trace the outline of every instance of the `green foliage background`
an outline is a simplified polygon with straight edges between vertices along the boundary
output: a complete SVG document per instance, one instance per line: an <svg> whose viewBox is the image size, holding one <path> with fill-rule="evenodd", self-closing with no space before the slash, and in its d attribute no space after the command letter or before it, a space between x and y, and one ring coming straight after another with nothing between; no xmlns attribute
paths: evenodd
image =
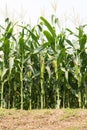
<svg viewBox="0 0 87 130"><path fill-rule="evenodd" d="M6 108L28 109L59 108L87 108L87 51L86 47L87 39L87 35L85 31L86 25L79 25L76 29L74 33L70 28L66 28L60 29L58 23L58 19L53 14L51 18L51 23L46 19L44 17L40 17L40 22L36 26L32 27L29 25L20 25L14 24L7 18L5 21L5 27L0 26L0 99L1 97L0 104L1 108L5 107ZM16 26L19 26L19 32L15 33Z"/></svg>

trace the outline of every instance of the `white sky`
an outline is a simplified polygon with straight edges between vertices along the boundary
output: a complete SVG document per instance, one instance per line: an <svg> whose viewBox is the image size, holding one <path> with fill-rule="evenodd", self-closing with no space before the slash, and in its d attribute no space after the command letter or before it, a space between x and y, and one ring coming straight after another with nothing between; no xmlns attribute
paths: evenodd
<svg viewBox="0 0 87 130"><path fill-rule="evenodd" d="M61 22L61 25L65 26L69 25L71 26L73 24L77 26L79 24L86 24L87 22L87 0L0 0L0 24L4 21L5 17L8 17L14 21L22 21L27 23L36 24L38 19L41 15L46 16L44 17L49 18L51 14L55 13L57 17L58 17ZM57 7L56 11L52 8L54 7Z"/></svg>

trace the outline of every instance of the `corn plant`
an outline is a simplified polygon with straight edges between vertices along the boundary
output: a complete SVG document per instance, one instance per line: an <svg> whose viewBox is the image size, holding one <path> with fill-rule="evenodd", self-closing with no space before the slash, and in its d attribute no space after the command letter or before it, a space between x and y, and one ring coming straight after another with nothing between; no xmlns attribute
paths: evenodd
<svg viewBox="0 0 87 130"><path fill-rule="evenodd" d="M7 82L7 86L5 87L8 87L8 100L7 107L10 108L10 96L11 86L12 88L11 84L11 80L12 76L11 78L11 73L13 66L13 61L14 63L13 59L14 61L13 56L13 52L11 50L13 46L12 44L14 44L11 39L12 38L14 37L12 35L13 31L13 27L15 27L11 25L13 24L9 21L8 17L5 21L6 23L6 28L3 28L5 32L4 33L2 38L1 41L3 43L1 47L1 48L3 52L3 56L2 69L1 82L2 80L1 95L1 107L3 107L3 103L4 97L3 98L4 93L3 95L4 87L5 82ZM6 79L4 79L4 76L7 72L8 75Z"/></svg>
<svg viewBox="0 0 87 130"><path fill-rule="evenodd" d="M47 40L47 41L49 44L49 45L51 48L53 55L53 59L55 60L53 60L55 75L56 81L55 85L57 86L55 86L56 90L56 95L55 93L56 99L56 106L54 107L60 108L60 99L59 88L60 90L58 83L59 77L58 70L59 72L58 68L59 69L62 58L63 54L64 55L65 50L64 47L65 49L64 45L64 41L65 37L64 33L57 34L56 31L56 26L52 26L51 25L47 20L42 17L41 16L41 20L42 20L44 25L46 26L48 30L44 30L44 35L46 36ZM56 25L56 21L57 21L55 18L55 25Z"/></svg>
<svg viewBox="0 0 87 130"><path fill-rule="evenodd" d="M71 33L69 34L73 34L76 38L77 40L75 44L76 44L78 45L74 45L74 43L68 40L66 40L69 44L69 45L73 47L73 57L74 71L74 75L77 80L78 84L78 101L80 109L82 106L82 92L81 88L82 82L82 74L83 72L81 70L83 65L81 65L85 63L83 63L84 59L83 61L83 56L85 52L86 47L85 49L86 39L86 33L85 35L83 28L86 26L79 26L79 28L77 28L78 32L78 34L76 34L70 30L68 28L67 30ZM79 48L74 47L76 46L79 45Z"/></svg>

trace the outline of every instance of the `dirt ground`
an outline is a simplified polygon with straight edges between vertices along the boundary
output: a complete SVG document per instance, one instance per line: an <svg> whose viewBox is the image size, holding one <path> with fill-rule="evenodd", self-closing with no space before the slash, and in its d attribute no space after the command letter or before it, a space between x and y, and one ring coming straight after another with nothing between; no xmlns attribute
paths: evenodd
<svg viewBox="0 0 87 130"><path fill-rule="evenodd" d="M0 130L87 130L87 110L85 109L59 109L61 110L54 109L36 110L27 111L23 110L17 110L13 109L9 110L4 109L0 109Z"/></svg>

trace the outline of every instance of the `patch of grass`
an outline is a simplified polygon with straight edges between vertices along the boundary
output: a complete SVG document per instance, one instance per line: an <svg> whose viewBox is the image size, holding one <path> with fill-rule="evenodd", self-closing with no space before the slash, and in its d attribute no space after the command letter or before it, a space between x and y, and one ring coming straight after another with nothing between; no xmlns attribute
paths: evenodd
<svg viewBox="0 0 87 130"><path fill-rule="evenodd" d="M0 108L0 117L6 116L9 115L14 115L16 110L17 109L8 109Z"/></svg>
<svg viewBox="0 0 87 130"><path fill-rule="evenodd" d="M81 125L79 126L74 127L76 126L70 126L66 129L69 130L83 130L87 129L87 128L83 129L85 128Z"/></svg>
<svg viewBox="0 0 87 130"><path fill-rule="evenodd" d="M0 107L0 117L2 117L9 114L8 113L6 110L7 109L1 109Z"/></svg>
<svg viewBox="0 0 87 130"><path fill-rule="evenodd" d="M67 130L80 130L80 128L76 127L71 128L73 127L68 127Z"/></svg>
<svg viewBox="0 0 87 130"><path fill-rule="evenodd" d="M34 115L35 114L42 114L40 115L45 114L49 114L53 112L53 109L38 109L34 110L31 110L27 111Z"/></svg>
<svg viewBox="0 0 87 130"><path fill-rule="evenodd" d="M60 120L65 120L71 118L69 119L73 118L76 118L78 115L77 109L63 109L63 114Z"/></svg>

